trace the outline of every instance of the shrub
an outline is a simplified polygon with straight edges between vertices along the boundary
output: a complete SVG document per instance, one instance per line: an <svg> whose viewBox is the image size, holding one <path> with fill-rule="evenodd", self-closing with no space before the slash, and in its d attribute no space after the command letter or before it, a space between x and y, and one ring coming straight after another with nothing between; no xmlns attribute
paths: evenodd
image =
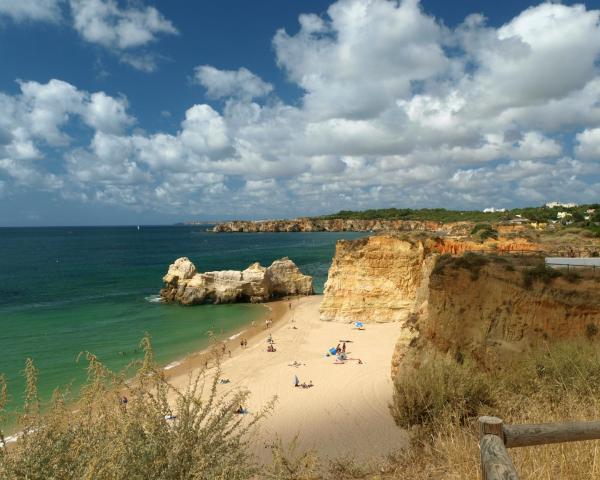
<svg viewBox="0 0 600 480"><path fill-rule="evenodd" d="M480 223L475 225L471 231L471 235L478 235L481 240L484 240L489 238L498 239L498 232L493 228L491 224L484 223Z"/></svg>
<svg viewBox="0 0 600 480"><path fill-rule="evenodd" d="M432 274L438 275L443 273L444 270L446 266L452 263L452 259L453 259L452 255L448 253L439 256L436 261L434 268L432 270Z"/></svg>
<svg viewBox="0 0 600 480"><path fill-rule="evenodd" d="M468 252L463 255L454 259L454 265L456 268L460 268L468 270L471 274L471 280L478 280L481 268L489 263L489 258L483 255L477 254L472 252Z"/></svg>
<svg viewBox="0 0 600 480"><path fill-rule="evenodd" d="M585 333L587 338L591 340L594 337L598 334L598 328L595 324L591 323L587 325L586 324L586 328Z"/></svg>
<svg viewBox="0 0 600 480"><path fill-rule="evenodd" d="M569 270L566 272L562 273L562 277L570 283L578 283L582 278L582 276L577 272L573 270Z"/></svg>
<svg viewBox="0 0 600 480"><path fill-rule="evenodd" d="M49 478L65 480L89 478L98 479L245 479L254 474L256 469L248 450L247 434L266 413L272 405L251 416L236 415L235 410L247 400L248 393L241 391L217 397L219 367L211 378L203 372L190 379L186 388L181 390L168 383L163 372L154 362L150 341L147 337L142 343L145 353L144 360L138 363L136 376L126 383L124 375L111 372L91 354L85 354L88 361L88 380L74 401L77 409L67 406L67 395L57 390L46 414L41 414L37 393L37 373L31 361L26 364L27 388L21 421L24 433L16 443L4 451L0 464L0 478L39 480ZM173 412L178 416L175 420L166 419ZM123 395L128 398L128 403L122 403Z"/></svg>
<svg viewBox="0 0 600 480"><path fill-rule="evenodd" d="M297 435L287 447L279 438L270 445L272 456L272 462L268 469L263 473L263 478L274 480L318 480L322 478L319 473L320 467L319 459L316 452L311 450L300 451L298 437Z"/></svg>
<svg viewBox="0 0 600 480"><path fill-rule="evenodd" d="M547 285L551 282L556 278L562 276L561 272L554 269L543 264L536 265L537 266L523 270L523 286L526 288L531 288L536 281L542 282Z"/></svg>
<svg viewBox="0 0 600 480"><path fill-rule="evenodd" d="M481 268L489 263L490 257L471 252L467 252L461 256L454 257L449 254L442 255L437 259L436 264L432 272L434 274L441 274L446 268L465 269L471 273L471 279L476 280L479 276Z"/></svg>
<svg viewBox="0 0 600 480"><path fill-rule="evenodd" d="M401 427L408 428L416 426L426 428L431 427L443 418L449 421L455 421L463 425L469 418L476 417L482 406L490 406L494 403L489 380L470 360L466 359L460 364L445 356L433 354L431 358L417 369L405 371L398 375L395 380L395 387L391 411L397 424Z"/></svg>

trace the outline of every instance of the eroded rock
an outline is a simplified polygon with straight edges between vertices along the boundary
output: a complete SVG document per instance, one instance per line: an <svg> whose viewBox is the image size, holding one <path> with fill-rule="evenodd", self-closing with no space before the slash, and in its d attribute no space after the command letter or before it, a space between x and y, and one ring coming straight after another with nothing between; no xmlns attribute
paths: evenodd
<svg viewBox="0 0 600 480"><path fill-rule="evenodd" d="M165 285L160 294L165 301L189 305L208 303L263 302L289 295L308 295L313 294L312 277L303 274L293 262L287 258L274 261L270 267L263 267L257 262L242 271L229 270L198 273L193 263L186 256L176 260L169 268L167 273L163 278Z"/></svg>

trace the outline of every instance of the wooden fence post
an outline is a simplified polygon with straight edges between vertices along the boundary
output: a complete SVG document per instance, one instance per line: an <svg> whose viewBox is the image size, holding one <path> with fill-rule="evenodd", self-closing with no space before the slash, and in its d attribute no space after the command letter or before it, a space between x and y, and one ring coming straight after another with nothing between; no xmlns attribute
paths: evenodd
<svg viewBox="0 0 600 480"><path fill-rule="evenodd" d="M479 418L480 446L480 452L482 475L483 480L518 480L518 476L516 470L504 444L503 422L500 418L484 416Z"/></svg>

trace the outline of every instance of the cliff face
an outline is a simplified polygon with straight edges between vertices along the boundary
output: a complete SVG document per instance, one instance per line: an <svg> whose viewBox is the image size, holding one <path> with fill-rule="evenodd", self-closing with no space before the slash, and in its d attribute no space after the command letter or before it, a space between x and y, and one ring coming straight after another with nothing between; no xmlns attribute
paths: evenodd
<svg viewBox="0 0 600 480"><path fill-rule="evenodd" d="M392 360L392 374L404 362L420 363L420 353L432 348L453 354L469 353L484 361L488 354L505 355L523 349L538 341L589 335L600 329L600 274L578 278L560 275L555 278L534 280L530 285L525 282L526 270L532 270L530 256L526 262L519 256L489 256L461 257L462 252L483 248L482 244L434 239L423 242L410 242L392 235L382 235L351 241L339 241L325 288L321 311L321 320L374 322L407 320L399 324L397 349ZM496 251L512 252L516 250L543 250L543 246L520 239L504 240L495 241ZM445 253L459 254L459 256L440 256Z"/></svg>
<svg viewBox="0 0 600 480"><path fill-rule="evenodd" d="M491 348L525 348L530 341L584 336L592 324L600 327L600 283L595 279L582 279L574 283L560 276L547 284L541 281L534 282L531 286L525 288L522 271L508 269L502 264L491 262L481 268L475 276L468 269L451 267L436 268L431 276L429 284L428 313L419 319L418 325L421 335L419 343L432 345L443 351L468 351L480 355Z"/></svg>
<svg viewBox="0 0 600 480"><path fill-rule="evenodd" d="M187 257L181 257L169 266L168 273L162 278L166 286L159 292L164 301L190 305L205 303L262 302L288 295L308 295L313 294L312 277L302 274L296 265L290 259L286 258L274 261L271 266L265 268L258 263L253 264L243 271L219 271L198 273L193 263Z"/></svg>
<svg viewBox="0 0 600 480"><path fill-rule="evenodd" d="M384 322L404 320L420 306L417 304L418 292L431 261L425 261L428 254L422 242L412 243L393 236L384 235L349 241L342 240L337 242L336 251L325 286L323 302L320 309L321 319L327 321L341 321Z"/></svg>
<svg viewBox="0 0 600 480"><path fill-rule="evenodd" d="M445 223L425 221L381 220L323 219L300 218L292 220L239 221L235 221L218 224L213 228L214 232L295 232L351 231L359 232L366 231L381 232L404 231L423 231L454 235L468 235L474 224L470 222Z"/></svg>

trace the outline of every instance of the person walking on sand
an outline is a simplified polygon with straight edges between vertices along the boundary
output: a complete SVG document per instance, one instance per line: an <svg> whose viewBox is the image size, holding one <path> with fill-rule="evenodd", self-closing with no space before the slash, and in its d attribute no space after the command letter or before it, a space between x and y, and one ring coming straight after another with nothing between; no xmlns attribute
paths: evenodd
<svg viewBox="0 0 600 480"><path fill-rule="evenodd" d="M346 344L347 343L343 342L342 349L342 353L345 353L346 351Z"/></svg>

